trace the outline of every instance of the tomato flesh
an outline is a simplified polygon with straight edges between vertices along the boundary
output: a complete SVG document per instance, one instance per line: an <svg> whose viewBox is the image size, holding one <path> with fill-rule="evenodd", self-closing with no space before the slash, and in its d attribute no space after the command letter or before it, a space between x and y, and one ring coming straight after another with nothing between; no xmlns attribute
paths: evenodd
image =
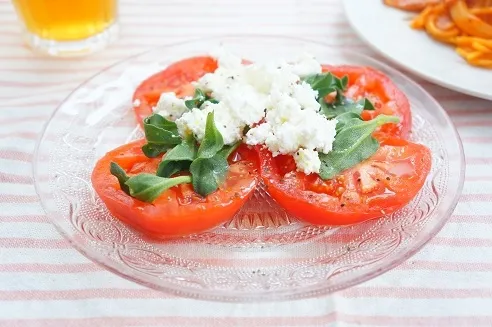
<svg viewBox="0 0 492 327"><path fill-rule="evenodd" d="M340 66L330 66L326 65L322 67L324 72L330 72L340 78L347 75L349 79L347 90L345 94L348 98L356 101L366 97L375 105L375 110L364 110L361 116L365 120L370 120L381 114L390 115L394 115L400 118L400 124L386 124L380 127L375 133L381 137L398 137L407 139L411 129L412 120L409 101L403 92L384 74L372 68L367 67L351 66L344 65Z"/></svg>
<svg viewBox="0 0 492 327"><path fill-rule="evenodd" d="M138 86L133 96L135 117L141 126L144 119L152 114L152 109L157 103L160 97L161 93L170 92L174 92L179 97L192 96L194 93L194 88L191 83L197 80L207 73L214 72L217 68L217 61L211 57L205 56L193 57L182 60L172 64L164 70L155 74L144 81Z"/></svg>
<svg viewBox="0 0 492 327"><path fill-rule="evenodd" d="M260 154L261 175L270 195L287 211L302 220L317 225L348 225L379 217L393 212L401 208L413 199L422 187L431 168L431 155L429 150L423 145L411 143L402 139L387 138L382 141L381 147L372 157L345 171L333 179L324 181L316 174L306 175L295 170L295 164L291 156L283 156L273 157L268 149L257 148Z"/></svg>
<svg viewBox="0 0 492 327"><path fill-rule="evenodd" d="M258 157L255 151L244 146L239 147L235 154L231 155L229 171L225 180L220 186L218 190L206 197L202 197L194 192L191 184L182 184L171 188L162 193L152 204L143 202L128 195L122 191L116 178L109 172L110 162L114 161L124 169L129 176L144 172L154 174L162 158L148 158L141 152L141 146L145 144L145 139L124 145L109 152L97 162L92 175L92 183L95 190L112 214L125 223L151 237L166 238L181 236L205 231L221 224L232 218L247 200L257 185L258 179Z"/></svg>

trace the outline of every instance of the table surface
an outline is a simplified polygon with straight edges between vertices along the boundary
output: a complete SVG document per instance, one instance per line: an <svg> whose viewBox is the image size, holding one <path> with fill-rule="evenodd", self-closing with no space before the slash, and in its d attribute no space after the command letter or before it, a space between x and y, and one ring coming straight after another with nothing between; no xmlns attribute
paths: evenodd
<svg viewBox="0 0 492 327"><path fill-rule="evenodd" d="M492 102L476 99L424 82L424 86L445 108L456 125L463 140L467 164L466 179L463 194L453 215L442 231L421 251L401 266L359 286L326 297L287 302L239 304L209 302L178 298L145 288L106 271L81 255L60 236L43 212L33 185L31 162L36 140L44 124L59 102L80 83L109 64L158 45L195 37L212 35L258 33L298 36L371 53L353 33L344 18L340 0L240 0L235 1L221 0L200 1L188 0L121 0L122 35L118 42L99 54L79 60L61 60L36 56L22 43L16 18L10 1L0 0L0 163L0 326L332 326L492 326L492 168Z"/></svg>

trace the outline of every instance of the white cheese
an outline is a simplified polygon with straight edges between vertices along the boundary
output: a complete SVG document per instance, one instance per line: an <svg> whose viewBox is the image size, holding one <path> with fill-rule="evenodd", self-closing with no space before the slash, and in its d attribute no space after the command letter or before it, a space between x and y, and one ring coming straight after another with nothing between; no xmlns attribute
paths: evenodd
<svg viewBox="0 0 492 327"><path fill-rule="evenodd" d="M223 138L224 144L229 145L241 140L242 136L242 132L245 126L245 125L235 114L228 106L225 102L220 102L217 104L206 102L202 108L202 110L205 114L205 119L209 112L214 112L214 119L216 127L221 134Z"/></svg>
<svg viewBox="0 0 492 327"><path fill-rule="evenodd" d="M318 91L313 90L309 84L303 82L299 84L296 84L293 90L293 94L292 96L301 106L304 109L316 111L316 112L320 110L320 104L316 99L318 95Z"/></svg>
<svg viewBox="0 0 492 327"><path fill-rule="evenodd" d="M237 122L243 125L243 127L257 123L265 116L265 108L267 97L264 95L257 92L251 85L245 84L233 85L229 90L229 92L217 99L229 109L231 115L235 118Z"/></svg>
<svg viewBox="0 0 492 327"><path fill-rule="evenodd" d="M299 134L299 125L288 122L286 123L274 126L272 134L266 139L265 144L275 157L279 154L291 154L297 151L302 144L301 138ZM249 145L251 143L247 141Z"/></svg>
<svg viewBox="0 0 492 327"><path fill-rule="evenodd" d="M212 52L211 55L213 57L217 60L218 64L219 67L227 69L234 69L238 68L242 66L242 59L229 52L223 47L219 47Z"/></svg>
<svg viewBox="0 0 492 327"><path fill-rule="evenodd" d="M306 77L306 76L314 74L318 74L322 72L322 68L319 62L312 56L304 52L292 65L292 72L302 77Z"/></svg>
<svg viewBox="0 0 492 327"><path fill-rule="evenodd" d="M226 95L232 84L236 83L239 78L238 72L233 70L229 70L224 68L218 67L214 73L207 73L196 82L194 84L195 87L202 90L206 92L211 92L213 97L218 99Z"/></svg>
<svg viewBox="0 0 492 327"><path fill-rule="evenodd" d="M246 136L247 142L251 145L264 144L268 138L272 138L273 137L272 126L268 123L263 123L257 127L249 130Z"/></svg>
<svg viewBox="0 0 492 327"><path fill-rule="evenodd" d="M267 68L273 76L271 91L277 91L288 94L292 93L293 89L296 84L300 82L300 76L292 72L292 66L284 62L277 64L272 64Z"/></svg>
<svg viewBox="0 0 492 327"><path fill-rule="evenodd" d="M288 101L284 101L274 110L268 111L265 124L270 125L267 127L262 127L263 123L247 132L246 139L246 143L251 145L262 144L262 137L257 136L266 134L262 131L267 129L269 133L265 140L265 144L274 156L281 154L292 154L301 148L327 153L332 150L332 146L336 132L336 120L328 120L319 113L309 110L301 110L290 105Z"/></svg>
<svg viewBox="0 0 492 327"><path fill-rule="evenodd" d="M201 141L204 138L206 122L207 115L209 111L203 110L197 108L193 108L192 110L184 113L180 118L175 121L178 129L179 134L183 137L187 136L191 134L194 136L197 141Z"/></svg>
<svg viewBox="0 0 492 327"><path fill-rule="evenodd" d="M293 156L296 163L297 170L302 172L308 175L314 173L319 173L321 165L321 161L320 161L318 152L311 150L300 148Z"/></svg>
<svg viewBox="0 0 492 327"><path fill-rule="evenodd" d="M176 115L181 117L175 121L182 136L192 133L199 143L204 137L207 114L213 111L217 128L222 135L225 144L232 144L243 139L245 143L252 145L265 145L274 155L285 154L293 155L299 170L307 174L319 172L320 166L318 152L327 153L331 150L335 135L336 120L327 120L320 112L320 105L317 100L318 93L308 84L301 81L301 77L321 72L321 65L311 56L305 54L292 64L282 61L260 64L242 65L240 59L220 49L216 55L219 66L215 72L206 74L195 83L196 87L208 93L219 102L215 104L207 102L199 109L187 110L184 105L184 101L176 98L174 94L162 95L157 107L161 108L160 104L162 99L162 113L168 117ZM244 137L243 130L248 126L254 126Z"/></svg>
<svg viewBox="0 0 492 327"><path fill-rule="evenodd" d="M207 116L210 112L214 112L214 120L216 127L223 137L224 144L230 145L242 139L242 131L246 125L231 112L225 103L221 102L214 104L209 102L205 102L201 109L194 108L193 110L184 113L180 118L176 120L178 131L182 137L192 134L199 143L204 139Z"/></svg>
<svg viewBox="0 0 492 327"><path fill-rule="evenodd" d="M168 93L162 93L156 105L153 109L154 112L159 114L169 120L173 121L182 116L184 112L189 111L185 104L185 100L183 99L177 98L175 92L170 92Z"/></svg>
<svg viewBox="0 0 492 327"><path fill-rule="evenodd" d="M253 64L243 68L243 78L245 83L254 87L256 91L262 94L266 95L270 92L273 82L273 76L264 66Z"/></svg>

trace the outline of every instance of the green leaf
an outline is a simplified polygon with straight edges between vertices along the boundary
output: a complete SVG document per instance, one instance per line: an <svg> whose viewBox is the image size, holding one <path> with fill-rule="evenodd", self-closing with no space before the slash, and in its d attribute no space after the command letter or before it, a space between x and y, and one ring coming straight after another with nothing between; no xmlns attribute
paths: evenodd
<svg viewBox="0 0 492 327"><path fill-rule="evenodd" d="M343 171L354 166L373 155L379 149L379 143L372 135L376 128L387 123L399 123L399 118L392 116L381 115L370 121L364 121L359 118L352 118L344 121L344 126L336 136L333 145L333 150L327 154L320 153L321 166L319 175L323 179L331 179Z"/></svg>
<svg viewBox="0 0 492 327"><path fill-rule="evenodd" d="M321 106L321 111L327 119L332 119L338 116L348 112L353 113L359 115L363 112L363 107L361 104L352 102L347 99L344 104L328 104L324 103L324 104L320 102ZM323 101L325 100L320 100Z"/></svg>
<svg viewBox="0 0 492 327"><path fill-rule="evenodd" d="M177 125L173 122L166 119L158 114L154 114L144 119L144 130L147 142L147 144L142 147L142 150L147 157L153 158L158 156L181 142L181 138L178 132Z"/></svg>
<svg viewBox="0 0 492 327"><path fill-rule="evenodd" d="M219 186L225 178L229 166L226 157L224 157L222 153L217 153L216 155L210 158L199 158L193 161L190 167L190 171L192 175L193 187L195 192L196 192L204 197L217 190Z"/></svg>
<svg viewBox="0 0 492 327"><path fill-rule="evenodd" d="M147 125L153 125L168 131L174 134L178 134L178 131L176 123L168 120L162 116L158 114L154 114L144 119L144 126Z"/></svg>
<svg viewBox="0 0 492 327"><path fill-rule="evenodd" d="M170 161L165 164L167 165L161 166L159 165L156 175L162 177L170 177L180 172L189 171L191 163L193 162L189 161Z"/></svg>
<svg viewBox="0 0 492 327"><path fill-rule="evenodd" d="M338 134L345 126L348 123L354 119L356 119L361 120L360 115L356 113L352 112L346 112L336 116L337 123L336 128L336 133Z"/></svg>
<svg viewBox="0 0 492 327"><path fill-rule="evenodd" d="M197 145L193 137L188 137L182 140L182 142L167 153L163 160L164 161L192 161L196 158L197 154Z"/></svg>
<svg viewBox="0 0 492 327"><path fill-rule="evenodd" d="M183 140L182 143L176 146L172 149L164 156L162 161L158 166L156 175L162 177L167 177L171 176L176 173L181 171L188 170L191 163L197 156L197 146L195 140L191 137L190 137Z"/></svg>
<svg viewBox="0 0 492 327"><path fill-rule="evenodd" d="M191 110L191 109L196 108L200 108L203 103L207 100L207 98L205 94L202 90L199 89L195 89L195 93L193 98L185 101L185 104L187 108Z"/></svg>
<svg viewBox="0 0 492 327"><path fill-rule="evenodd" d="M198 150L197 156L200 158L210 158L214 156L217 152L221 150L224 145L223 139L221 134L216 127L214 120L214 112L210 112L207 116L206 126L205 130L205 134L203 139Z"/></svg>
<svg viewBox="0 0 492 327"><path fill-rule="evenodd" d="M336 77L330 73L325 73L323 74L317 74L308 76L303 80L307 83L313 88L311 89L318 91L318 98L323 98L327 95L335 91L336 91L336 86L334 83Z"/></svg>
<svg viewBox="0 0 492 327"><path fill-rule="evenodd" d="M359 101L363 107L364 110L375 110L375 108L371 101L366 98L363 99Z"/></svg>
<svg viewBox="0 0 492 327"><path fill-rule="evenodd" d="M344 99L343 103L329 104L325 103L323 99L320 100L321 107L321 111L326 118L331 119L348 112L353 113L360 115L363 110L374 110L374 106L372 104L369 100L365 98L359 101L355 102L348 99Z"/></svg>
<svg viewBox="0 0 492 327"><path fill-rule="evenodd" d="M342 81L336 77L334 79L334 83L337 89L342 90L343 90L343 88Z"/></svg>
<svg viewBox="0 0 492 327"><path fill-rule="evenodd" d="M188 109L199 108L207 101L211 103L216 104L220 102L216 99L209 97L206 93L199 89L195 89L194 97L191 99L185 101L185 104Z"/></svg>
<svg viewBox="0 0 492 327"><path fill-rule="evenodd" d="M231 145L227 145L223 147L223 149L219 151L219 154L225 158L226 159L240 146L241 142L242 141L239 141Z"/></svg>
<svg viewBox="0 0 492 327"><path fill-rule="evenodd" d="M349 79L347 75L346 75L341 78L341 88L344 92L347 88Z"/></svg>
<svg viewBox="0 0 492 327"><path fill-rule="evenodd" d="M142 145L142 150L145 155L149 158L153 158L157 157L161 154L167 152L171 147L172 149L172 145L162 144L164 145L158 144L151 144L149 143L143 146Z"/></svg>
<svg viewBox="0 0 492 327"><path fill-rule="evenodd" d="M175 145L181 143L181 138L178 133L174 133L173 131L166 130L162 128L155 125L144 125L144 129L145 135L147 142L152 144L167 145Z"/></svg>
<svg viewBox="0 0 492 327"><path fill-rule="evenodd" d="M220 101L214 98L207 98L206 102L207 101L214 104L218 104L219 102Z"/></svg>
<svg viewBox="0 0 492 327"><path fill-rule="evenodd" d="M334 103L332 103L336 105L341 104L343 105L345 101L344 93L347 88L349 80L347 75L342 77L341 79L332 74L333 73L328 72L328 73L317 74L308 76L303 80L307 83L310 84L313 89L318 91L318 99L321 105L323 106L325 96L333 92L336 92L336 95Z"/></svg>
<svg viewBox="0 0 492 327"><path fill-rule="evenodd" d="M170 188L179 184L187 183L191 183L191 176L182 176L171 178L165 178L150 174L143 173L132 177L127 180L125 184L127 185L130 191L130 195L142 201L146 202L151 203L157 198L161 195L161 193Z"/></svg>
<svg viewBox="0 0 492 327"><path fill-rule="evenodd" d="M216 191L225 178L229 167L227 159L239 146L242 143L239 141L232 145L224 146L217 154L210 158L199 158L193 161L190 167L190 171L193 177L193 185L195 192L203 196L206 196L212 192Z"/></svg>
<svg viewBox="0 0 492 327"><path fill-rule="evenodd" d="M377 140L372 137L362 138L357 147L353 149L347 149L346 151L332 152L325 155L320 153L321 166L320 169L320 177L325 180L333 178L345 170L355 166L373 155L379 149L379 144Z"/></svg>
<svg viewBox="0 0 492 327"><path fill-rule="evenodd" d="M341 89L337 88L337 91L334 103L336 105L345 105L347 101L346 97L344 95L343 91Z"/></svg>
<svg viewBox="0 0 492 327"><path fill-rule="evenodd" d="M116 177L117 177L119 184L121 188L126 194L130 194L130 191L127 185L125 184L129 179L130 178L126 173L117 163L111 161L110 166L110 173Z"/></svg>

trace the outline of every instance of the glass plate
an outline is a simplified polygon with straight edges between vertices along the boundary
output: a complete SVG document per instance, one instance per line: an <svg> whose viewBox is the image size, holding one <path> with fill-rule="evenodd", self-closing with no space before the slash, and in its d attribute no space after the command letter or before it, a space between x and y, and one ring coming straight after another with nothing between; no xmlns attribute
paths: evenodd
<svg viewBox="0 0 492 327"><path fill-rule="evenodd" d="M439 231L454 209L462 188L464 172L464 159L461 142L451 121L439 104L418 85L395 70L370 58L319 43L293 38L261 36L239 36L205 39L160 47L109 67L80 86L56 110L43 133L37 147L34 168L35 185L45 211L61 233L83 254L117 274L152 288L183 296L224 301L283 300L322 295L366 281L398 265L415 253ZM252 198L232 220L213 230L171 241L157 241L148 239L111 216L91 187L90 176L95 162L109 150L142 135L133 118L131 99L134 90L141 80L181 58L208 53L221 44L237 54L252 60L283 58L291 61L304 50L314 54L322 63L372 66L386 73L410 98L414 118L412 140L429 146L433 154L433 167L423 189L408 206L389 216L348 227L320 227L303 224L287 214L270 199L264 189L259 188Z"/></svg>

